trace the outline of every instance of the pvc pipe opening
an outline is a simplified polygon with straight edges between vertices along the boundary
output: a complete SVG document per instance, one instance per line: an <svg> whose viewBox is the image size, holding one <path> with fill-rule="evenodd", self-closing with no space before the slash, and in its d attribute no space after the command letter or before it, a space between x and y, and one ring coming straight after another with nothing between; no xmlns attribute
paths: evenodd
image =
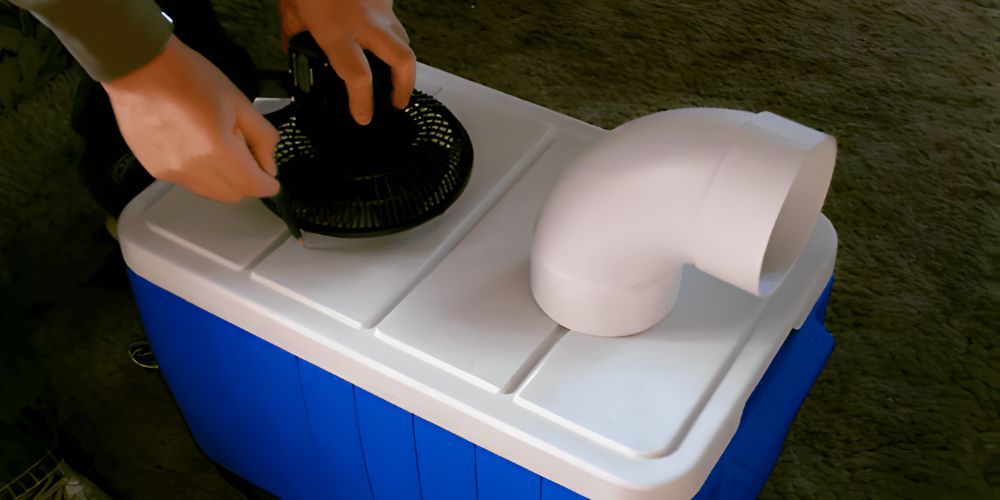
<svg viewBox="0 0 1000 500"><path fill-rule="evenodd" d="M807 155L790 189L788 196L783 203L768 242L760 272L759 295L769 295L781 281L801 254L814 229L826 197L836 157L836 145L832 138L827 138Z"/></svg>

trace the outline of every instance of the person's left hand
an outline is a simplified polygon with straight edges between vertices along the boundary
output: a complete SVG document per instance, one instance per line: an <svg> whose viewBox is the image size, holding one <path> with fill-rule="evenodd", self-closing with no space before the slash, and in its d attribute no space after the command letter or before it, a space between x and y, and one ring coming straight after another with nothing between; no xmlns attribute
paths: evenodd
<svg viewBox="0 0 1000 500"><path fill-rule="evenodd" d="M406 107L415 84L416 58L409 45L409 37L392 10L392 0L279 0L282 30L282 44L287 50L287 41L291 36L308 30L323 50L336 73L344 80L348 93L350 110L356 121L363 125L371 121L373 113L373 96L371 71L362 49L368 50L391 67L393 88L392 103L401 110Z"/></svg>

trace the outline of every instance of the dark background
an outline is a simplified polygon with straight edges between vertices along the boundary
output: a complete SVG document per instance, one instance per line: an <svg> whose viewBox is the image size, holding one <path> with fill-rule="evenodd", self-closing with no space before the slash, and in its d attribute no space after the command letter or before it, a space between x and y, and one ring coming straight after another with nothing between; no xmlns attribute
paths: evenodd
<svg viewBox="0 0 1000 500"><path fill-rule="evenodd" d="M606 128L663 109L704 105L777 113L838 137L840 147L837 169L824 211L839 232L840 248L827 325L837 338L837 349L791 429L786 447L761 497L1000 498L1000 364L996 348L1000 286L997 278L998 246L998 4L993 1L735 1L519 0L475 3L434 0L400 1L396 8L420 61ZM82 145L69 129L68 118L78 73L52 37L28 21L0 28L0 328L0 333L21 350L1 352L0 397L12 399L37 389L27 382L47 374L60 428L75 441L79 467L94 472L113 494L128 498L239 498L194 446L158 373L140 370L128 361L127 345L143 335L130 294L122 282L116 246L104 233L104 215L89 197L73 167ZM277 11L272 1L213 0L223 24L262 67L282 69L284 60L277 43Z"/></svg>

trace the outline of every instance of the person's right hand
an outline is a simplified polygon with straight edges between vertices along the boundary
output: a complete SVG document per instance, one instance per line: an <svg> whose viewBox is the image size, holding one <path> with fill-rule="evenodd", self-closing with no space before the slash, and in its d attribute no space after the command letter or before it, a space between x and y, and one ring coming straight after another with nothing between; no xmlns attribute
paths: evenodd
<svg viewBox="0 0 1000 500"><path fill-rule="evenodd" d="M266 197L276 195L279 189L273 155L279 136L277 131L252 105L227 77L210 62L172 35L164 51L147 64L127 75L103 84L108 94L122 135L139 162L155 178L175 183L195 193L220 202L234 203L245 197Z"/></svg>
<svg viewBox="0 0 1000 500"><path fill-rule="evenodd" d="M363 125L370 123L374 112L371 68L362 50L367 49L390 67L393 90L392 103L397 109L405 109L415 85L416 69L416 57L409 45L409 37L393 11L392 0L279 0L281 23L282 43L286 50L289 37L308 30L323 51L334 70L344 80L348 94L350 111L357 122Z"/></svg>

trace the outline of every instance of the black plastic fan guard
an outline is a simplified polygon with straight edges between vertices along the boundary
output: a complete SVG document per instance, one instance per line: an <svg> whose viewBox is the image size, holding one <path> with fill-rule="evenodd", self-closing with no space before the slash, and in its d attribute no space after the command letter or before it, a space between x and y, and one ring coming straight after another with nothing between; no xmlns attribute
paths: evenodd
<svg viewBox="0 0 1000 500"><path fill-rule="evenodd" d="M473 154L470 138L455 116L439 101L421 91L414 91L407 109L399 110L391 105L391 76L389 67L370 53L365 52L372 70L375 110L371 124L359 126L350 115L346 89L311 36L304 33L291 38L289 46L291 105L266 116L281 133L275 156L281 190L277 197L262 199L265 205L284 220L296 237L302 236L299 230L335 237L366 237L386 235L415 227L443 213L462 193L471 175Z"/></svg>

